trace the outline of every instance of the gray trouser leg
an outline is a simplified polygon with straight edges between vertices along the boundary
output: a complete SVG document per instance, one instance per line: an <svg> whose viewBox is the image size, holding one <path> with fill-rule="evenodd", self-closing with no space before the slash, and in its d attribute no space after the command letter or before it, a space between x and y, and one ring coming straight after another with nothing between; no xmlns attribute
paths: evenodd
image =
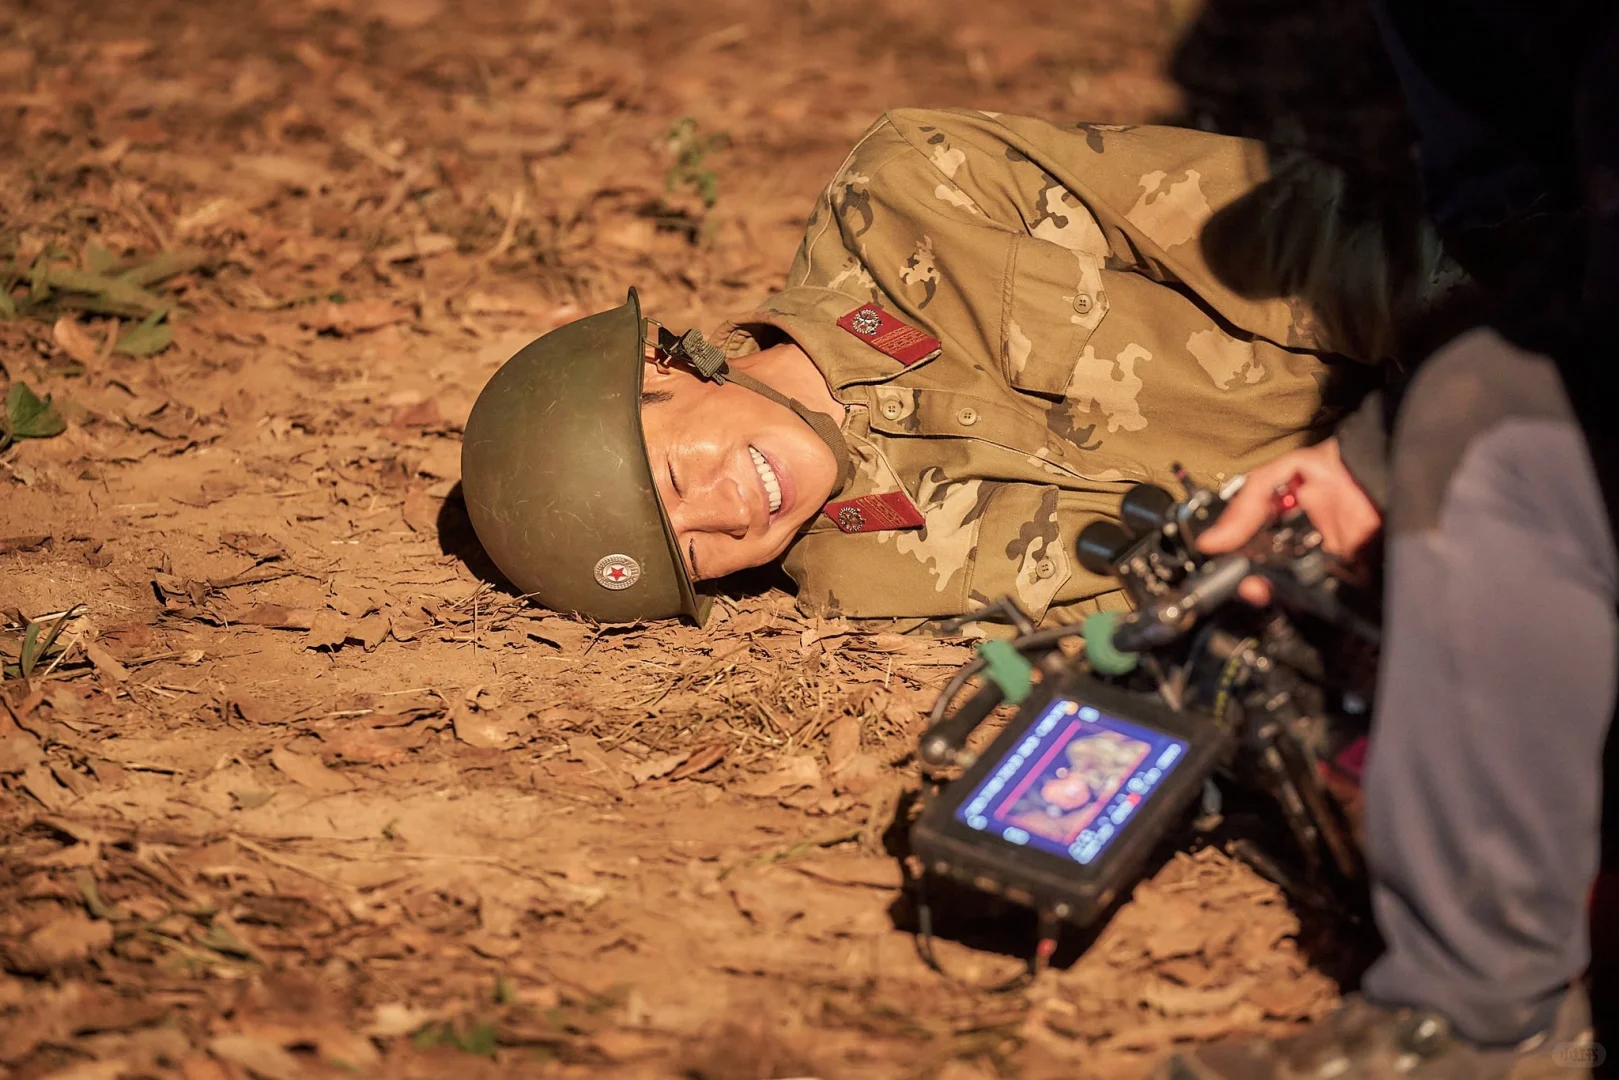
<svg viewBox="0 0 1619 1080"><path fill-rule="evenodd" d="M1589 962L1585 899L1597 868L1604 740L1614 710L1619 644L1614 543L1588 451L1552 365L1485 331L1474 331L1445 347L1419 374L1403 407L1394 445L1382 670L1365 789L1365 830L1374 912L1388 948L1364 980L1373 1000L1434 1008L1472 1039L1492 1043L1514 1042L1549 1026L1564 988Z"/></svg>

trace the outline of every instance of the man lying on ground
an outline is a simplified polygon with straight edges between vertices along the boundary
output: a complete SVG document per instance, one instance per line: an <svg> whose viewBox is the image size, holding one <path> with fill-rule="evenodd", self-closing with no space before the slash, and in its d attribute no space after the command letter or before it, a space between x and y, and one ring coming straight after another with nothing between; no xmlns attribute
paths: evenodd
<svg viewBox="0 0 1619 1080"><path fill-rule="evenodd" d="M1037 621L1066 621L1118 601L1114 582L1079 567L1072 541L1088 522L1115 514L1121 494L1138 481L1170 482L1173 464L1215 483L1326 434L1345 353L1374 361L1391 311L1421 300L1436 259L1417 250L1403 275L1388 273L1381 242L1346 243L1329 227L1276 251L1311 280L1366 284L1359 324L1293 299L1246 299L1215 278L1198 240L1210 215L1271 180L1264 148L1250 141L1167 127L1056 127L1043 121L962 110L895 110L865 133L816 204L784 289L707 341L694 331L678 337L642 316L637 300L552 331L520 352L491 378L466 423L462 484L471 521L491 558L516 586L548 607L614 622L707 614L695 584L781 559L807 613L883 620L902 630L963 614L1009 594ZM1321 169L1293 170L1330 219L1334 178Z"/></svg>

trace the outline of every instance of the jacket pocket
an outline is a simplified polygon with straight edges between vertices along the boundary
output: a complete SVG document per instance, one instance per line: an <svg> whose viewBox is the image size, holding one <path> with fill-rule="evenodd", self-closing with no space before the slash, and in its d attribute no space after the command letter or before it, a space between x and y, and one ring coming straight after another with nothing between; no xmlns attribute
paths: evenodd
<svg viewBox="0 0 1619 1080"><path fill-rule="evenodd" d="M1003 284L1002 351L1003 370L1010 383L1019 390L1054 397L1064 396L1080 353L1107 313L1109 303L1104 289L1101 260L1031 236L1019 236L1011 242Z"/></svg>
<svg viewBox="0 0 1619 1080"><path fill-rule="evenodd" d="M1059 527L1057 486L1023 483L1001 484L991 497L981 520L971 579L971 600L983 604L1010 594L1037 624L1073 572L1067 545Z"/></svg>

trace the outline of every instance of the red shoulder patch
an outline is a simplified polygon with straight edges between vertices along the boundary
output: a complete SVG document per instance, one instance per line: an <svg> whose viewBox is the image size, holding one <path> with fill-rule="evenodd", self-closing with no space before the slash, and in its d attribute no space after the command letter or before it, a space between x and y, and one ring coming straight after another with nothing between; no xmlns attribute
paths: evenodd
<svg viewBox="0 0 1619 1080"><path fill-rule="evenodd" d="M885 493L827 503L822 512L842 531L850 534L889 530L915 528L925 524L925 517L903 491Z"/></svg>
<svg viewBox="0 0 1619 1080"><path fill-rule="evenodd" d="M941 348L939 340L897 318L874 304L864 304L839 319L837 325L884 354L907 367L939 352Z"/></svg>

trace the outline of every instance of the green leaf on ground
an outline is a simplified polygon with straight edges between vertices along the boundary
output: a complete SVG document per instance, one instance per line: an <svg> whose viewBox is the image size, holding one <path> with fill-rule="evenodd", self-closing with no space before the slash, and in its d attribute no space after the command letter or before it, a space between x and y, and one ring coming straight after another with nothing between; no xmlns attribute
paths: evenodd
<svg viewBox="0 0 1619 1080"><path fill-rule="evenodd" d="M115 352L138 357L150 356L162 351L172 343L173 338L172 327L165 321L169 307L163 306L154 311L141 322L120 336L114 347Z"/></svg>
<svg viewBox="0 0 1619 1080"><path fill-rule="evenodd" d="M416 1032L411 1040L418 1049L427 1049L436 1046L454 1047L466 1053L479 1056L494 1057L498 1042L496 1029L492 1023L476 1023L463 1033L450 1023L441 1023L427 1026Z"/></svg>
<svg viewBox="0 0 1619 1080"><path fill-rule="evenodd" d="M65 420L52 404L50 395L40 398L25 383L18 381L11 385L5 404L4 434L10 438L0 437L0 446L13 439L50 437L60 434L66 427Z"/></svg>
<svg viewBox="0 0 1619 1080"><path fill-rule="evenodd" d="M103 273L115 267L119 261L119 257L103 246L93 243L88 243L84 251L84 261L87 268L94 273Z"/></svg>
<svg viewBox="0 0 1619 1080"><path fill-rule="evenodd" d="M197 943L224 955L246 960L257 961L258 957L252 947L244 942L227 928L214 922Z"/></svg>
<svg viewBox="0 0 1619 1080"><path fill-rule="evenodd" d="M22 641L16 666L17 672L16 676L10 674L11 665L7 665L7 677L17 677L28 678L42 660L52 659L63 650L53 648L68 623L82 612L84 605L74 605L48 625L36 620L29 623Z"/></svg>
<svg viewBox="0 0 1619 1080"><path fill-rule="evenodd" d="M699 135L699 126L695 118L688 116L677 119L665 137L668 150L674 161L665 173L666 189L673 192L685 188L693 189L702 200L706 208L712 209L719 199L718 177L714 170L702 168L704 160L710 152L726 147L731 142L727 133Z"/></svg>

